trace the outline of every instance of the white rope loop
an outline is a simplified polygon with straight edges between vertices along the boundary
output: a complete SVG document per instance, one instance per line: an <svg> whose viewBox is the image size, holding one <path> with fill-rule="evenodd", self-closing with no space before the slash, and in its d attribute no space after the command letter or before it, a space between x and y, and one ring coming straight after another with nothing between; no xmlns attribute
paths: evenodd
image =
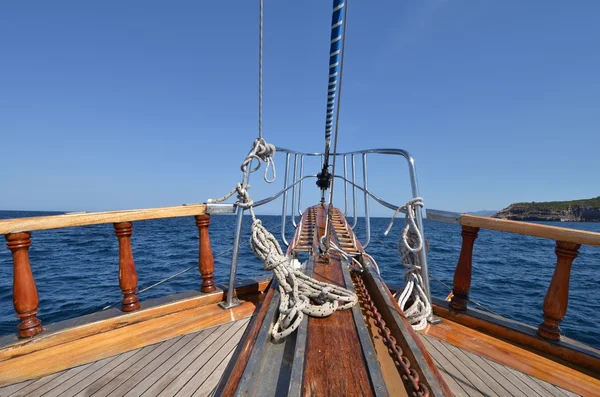
<svg viewBox="0 0 600 397"><path fill-rule="evenodd" d="M263 138L258 138L254 141L252 149L241 165L241 170L245 173L249 169L250 174L261 168L262 162L266 162L266 166L264 174L264 178L265 182L270 183L274 182L276 178L276 172L274 158L276 151L275 146L266 142ZM258 162L255 168L251 168L251 163L255 158ZM272 166L272 178L268 178L268 171Z"/></svg>
<svg viewBox="0 0 600 397"><path fill-rule="evenodd" d="M419 252L423 246L423 239L419 230L416 224L416 207L424 208L423 200L421 197L417 197L408 201L405 205L398 208L394 214L387 229L384 233L386 237L393 225L395 219L399 213L404 211L406 212L405 221L406 225L403 230L402 235L402 240L406 249L414 253ZM411 246L408 242L408 236L410 230L417 235L416 246Z"/></svg>
<svg viewBox="0 0 600 397"><path fill-rule="evenodd" d="M433 311L430 303L424 290L424 282L421 273L421 267L420 258L418 254L424 247L423 237L416 224L416 207L424 207L422 197L418 197L409 201L406 205L399 208L395 213L385 234L387 235L393 224L394 219L402 210L406 210L405 226L402 232L402 236L398 242L398 249L401 256L401 263L405 270L405 285L403 289L394 295L405 315L415 330L423 330L427 325L427 320Z"/></svg>

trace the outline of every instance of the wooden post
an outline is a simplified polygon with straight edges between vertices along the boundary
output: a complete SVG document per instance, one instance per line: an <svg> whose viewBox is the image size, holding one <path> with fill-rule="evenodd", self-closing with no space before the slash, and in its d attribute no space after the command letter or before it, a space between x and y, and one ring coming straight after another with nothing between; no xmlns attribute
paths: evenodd
<svg viewBox="0 0 600 397"><path fill-rule="evenodd" d="M136 296L137 288L137 275L131 247L132 222L121 222L119 223L114 223L115 233L119 241L119 283L123 297L121 310L125 312L133 311L140 308L139 298Z"/></svg>
<svg viewBox="0 0 600 397"><path fill-rule="evenodd" d="M579 244L557 241L555 252L557 256L557 262L553 276L543 304L544 322L540 324L537 333L544 338L555 341L560 340L560 331L559 324L565 316L567 310L571 264L578 255Z"/></svg>
<svg viewBox="0 0 600 397"><path fill-rule="evenodd" d="M456 310L463 311L467 309L467 306L472 276L472 259L474 243L478 235L479 227L462 226L462 230L461 234L462 238L462 245L453 281L453 295L450 303L450 307Z"/></svg>
<svg viewBox="0 0 600 397"><path fill-rule="evenodd" d="M208 228L210 224L210 215L206 214L195 216L196 224L199 230L199 270L203 280L202 282L201 291L206 293L216 291L215 283L213 279L214 273L214 260L210 242L210 240Z"/></svg>
<svg viewBox="0 0 600 397"><path fill-rule="evenodd" d="M18 338L25 338L34 336L42 332L41 322L37 317L39 300L37 291L30 265L28 250L31 245L30 232L20 232L6 235L7 247L11 250L13 258L13 302L18 318L22 319L18 327Z"/></svg>

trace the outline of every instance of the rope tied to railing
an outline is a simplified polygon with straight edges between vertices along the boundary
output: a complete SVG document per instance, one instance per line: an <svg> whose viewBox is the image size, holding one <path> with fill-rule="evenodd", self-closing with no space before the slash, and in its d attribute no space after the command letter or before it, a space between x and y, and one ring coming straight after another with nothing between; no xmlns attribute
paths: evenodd
<svg viewBox="0 0 600 397"><path fill-rule="evenodd" d="M248 171L251 173L258 171L262 165L262 161L266 163L264 178L265 182L270 183L274 182L276 178L276 172L274 158L276 151L275 145L266 142L264 138L260 137L254 140L252 149L241 164L240 168L244 173ZM258 163L255 168L251 168L251 164L254 159L256 159ZM272 178L268 179L268 171L272 166Z"/></svg>
<svg viewBox="0 0 600 397"><path fill-rule="evenodd" d="M432 312L432 307L424 288L425 283L422 276L421 270L422 270L420 258L418 254L421 250L426 249L423 237L416 223L416 211L417 207L424 208L423 200L420 196L410 200L403 206L398 208L394 214L387 229L383 235L387 235L391 229L395 218L401 212L405 212L405 226L403 229L401 237L398 242L398 248L401 258L401 263L405 270L404 281L405 279L405 287L394 295L405 315L415 330L421 330L425 328L427 324L427 320L430 316Z"/></svg>

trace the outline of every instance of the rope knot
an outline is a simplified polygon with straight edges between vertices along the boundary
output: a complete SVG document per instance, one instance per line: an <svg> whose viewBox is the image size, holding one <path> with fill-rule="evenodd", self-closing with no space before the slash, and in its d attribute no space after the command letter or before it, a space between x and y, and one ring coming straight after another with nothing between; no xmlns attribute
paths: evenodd
<svg viewBox="0 0 600 397"><path fill-rule="evenodd" d="M241 165L241 170L245 173L251 165L252 162L255 158L258 162L255 168L250 168L249 172L252 173L257 171L261 166L262 162L266 162L266 166L264 174L264 180L268 183L274 182L276 178L276 172L274 160L274 156L276 152L275 146L266 142L263 138L257 138L253 143L253 147ZM272 178L268 179L268 172L272 165Z"/></svg>
<svg viewBox="0 0 600 397"><path fill-rule="evenodd" d="M254 203L252 199L251 199L247 190L251 188L251 185L248 184L244 185L240 184L242 183L237 183L236 188L237 196L238 200L236 203L239 207L247 209L248 208L252 207Z"/></svg>

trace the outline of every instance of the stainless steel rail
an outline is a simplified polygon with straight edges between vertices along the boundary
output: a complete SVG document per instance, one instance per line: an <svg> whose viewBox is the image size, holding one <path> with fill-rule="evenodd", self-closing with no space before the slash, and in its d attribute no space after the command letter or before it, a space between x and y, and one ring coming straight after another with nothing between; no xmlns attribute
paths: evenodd
<svg viewBox="0 0 600 397"><path fill-rule="evenodd" d="M352 207L353 221L352 228L356 227L358 219L356 207L357 201L357 190L363 191L365 227L365 241L362 245L366 248L370 242L371 236L370 213L369 203L371 199L385 207L395 211L400 207L380 198L369 190L368 183L368 172L367 155L393 155L403 157L407 162L410 179L412 198L419 197L419 192L415 162L410 153L404 150L384 148L385 149L372 149L355 151L335 154L344 162L343 175L336 175L332 177L344 180L344 213L348 214L348 185L352 185ZM306 157L323 157L324 153L308 153L277 147L277 152L285 154L284 186L280 191L270 197L255 202L253 207L259 207L283 196L281 218L281 240L286 246L290 244L285 237L288 212L288 193L291 189L291 214L293 227L297 227L296 212L301 216L303 212L301 206L304 180L318 177L314 175L304 175L304 161ZM423 278L425 282L425 291L429 299L431 299L428 270L427 256L424 249L420 253ZM229 285L232 292L235 283L239 250L234 245ZM234 244L239 245L243 214L243 209L237 208L237 214ZM355 156L361 156L362 164L362 186L356 183L356 165ZM423 211L418 206L416 210L417 226L424 236L423 217ZM290 157L294 156L292 181L290 184ZM350 166L351 180L348 179L347 160L350 156ZM243 181L247 182L250 176L244 175ZM298 163L301 167L298 174ZM230 297L228 293L228 307ZM335 156L331 152L329 156Z"/></svg>

